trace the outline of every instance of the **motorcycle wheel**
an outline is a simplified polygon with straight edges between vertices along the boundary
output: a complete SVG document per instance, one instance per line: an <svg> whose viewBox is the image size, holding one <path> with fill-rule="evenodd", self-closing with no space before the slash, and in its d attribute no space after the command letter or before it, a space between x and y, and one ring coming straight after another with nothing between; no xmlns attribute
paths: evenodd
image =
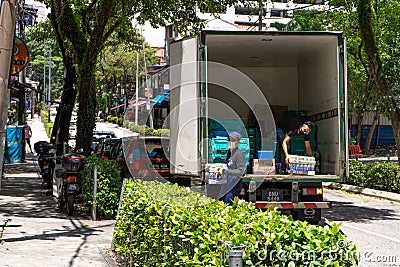
<svg viewBox="0 0 400 267"><path fill-rule="evenodd" d="M48 175L45 175L44 178L45 184L46 182L47 189L51 189L52 187L52 177L49 173Z"/></svg>
<svg viewBox="0 0 400 267"><path fill-rule="evenodd" d="M60 198L58 200L58 207L59 209L63 209L65 204L65 203L64 199Z"/></svg>
<svg viewBox="0 0 400 267"><path fill-rule="evenodd" d="M67 200L67 212L68 216L69 216L73 215L74 207L74 196L73 194L69 194Z"/></svg>

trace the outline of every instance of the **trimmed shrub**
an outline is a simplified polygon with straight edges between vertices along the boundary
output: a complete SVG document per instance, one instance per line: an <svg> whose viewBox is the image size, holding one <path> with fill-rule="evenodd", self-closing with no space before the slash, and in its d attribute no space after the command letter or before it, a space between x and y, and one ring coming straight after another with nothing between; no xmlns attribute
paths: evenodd
<svg viewBox="0 0 400 267"><path fill-rule="evenodd" d="M145 135L148 136L152 136L153 134L154 129L150 127L149 128L146 124L146 126L144 126Z"/></svg>
<svg viewBox="0 0 400 267"><path fill-rule="evenodd" d="M358 186L365 187L382 190L399 193L400 191L400 167L397 163L391 162L378 162L365 164L361 162L352 159L349 163L349 178L348 182Z"/></svg>
<svg viewBox="0 0 400 267"><path fill-rule="evenodd" d="M116 124L118 123L118 117L113 116L112 118L111 116L111 123Z"/></svg>
<svg viewBox="0 0 400 267"><path fill-rule="evenodd" d="M97 157L94 154L85 159L85 165L81 173L83 204L89 208L93 206L94 171L94 166L98 165L97 178L97 183L96 208L98 218L115 219L117 212L122 184L118 166L113 162L107 161Z"/></svg>
<svg viewBox="0 0 400 267"><path fill-rule="evenodd" d="M130 129L130 124L129 120L124 120L124 122L123 127L127 129Z"/></svg>
<svg viewBox="0 0 400 267"><path fill-rule="evenodd" d="M368 166L368 165L363 163L359 161L354 160L350 160L349 163L349 174L348 183L364 187L365 186L367 185L366 181L365 172Z"/></svg>
<svg viewBox="0 0 400 267"><path fill-rule="evenodd" d="M356 265L357 260L357 247L338 231L341 224L335 224L330 228L311 225L306 222L295 221L290 217L284 216L274 208L264 211L259 210L236 199L233 206L227 206L222 202L202 196L187 189L166 183L152 182L139 182L131 181L126 184L121 208L116 223L113 240L116 252L120 254L125 263L131 262L135 266L142 266L144 262L148 266L227 266L227 252L226 243L232 247L244 245L244 249L242 257L244 266L339 266L343 267Z"/></svg>
<svg viewBox="0 0 400 267"><path fill-rule="evenodd" d="M152 135L155 136L170 136L170 129L156 129L158 130L154 130Z"/></svg>
<svg viewBox="0 0 400 267"><path fill-rule="evenodd" d="M48 114L46 111L42 110L41 113L42 122L44 125L45 130L47 135L50 139L51 135L51 133L54 126L54 123L50 121L49 123Z"/></svg>
<svg viewBox="0 0 400 267"><path fill-rule="evenodd" d="M121 127L123 124L123 119L124 118L120 117L118 118L117 119L117 125Z"/></svg>

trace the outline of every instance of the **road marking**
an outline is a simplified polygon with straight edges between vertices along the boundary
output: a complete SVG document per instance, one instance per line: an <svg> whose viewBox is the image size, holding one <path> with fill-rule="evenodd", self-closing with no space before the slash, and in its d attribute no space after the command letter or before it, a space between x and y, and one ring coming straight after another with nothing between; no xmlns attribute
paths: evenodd
<svg viewBox="0 0 400 267"><path fill-rule="evenodd" d="M350 226L345 224L342 224L343 227L352 228L350 229L361 231L366 233L369 234L386 239L393 241L400 244L400 240L395 238L390 237L380 234L367 230L354 226Z"/></svg>

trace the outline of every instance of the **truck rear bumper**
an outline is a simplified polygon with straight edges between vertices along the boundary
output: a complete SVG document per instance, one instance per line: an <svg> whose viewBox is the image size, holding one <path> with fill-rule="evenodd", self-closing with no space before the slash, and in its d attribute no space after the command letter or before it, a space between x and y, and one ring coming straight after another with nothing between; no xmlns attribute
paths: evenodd
<svg viewBox="0 0 400 267"><path fill-rule="evenodd" d="M291 202L274 202L258 201L254 203L255 208L265 209L269 207L270 206L276 207L280 209L324 209L331 208L331 202L299 202L295 203Z"/></svg>

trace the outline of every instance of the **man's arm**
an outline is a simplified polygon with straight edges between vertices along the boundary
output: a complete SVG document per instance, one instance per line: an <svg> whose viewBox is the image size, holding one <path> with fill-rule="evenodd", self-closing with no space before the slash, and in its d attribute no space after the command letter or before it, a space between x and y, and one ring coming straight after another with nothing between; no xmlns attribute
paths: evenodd
<svg viewBox="0 0 400 267"><path fill-rule="evenodd" d="M305 141L305 144L306 152L308 156L312 156L313 155L312 153L311 144L310 146L310 141Z"/></svg>
<svg viewBox="0 0 400 267"><path fill-rule="evenodd" d="M290 141L291 137L290 136L286 134L283 140L282 145L282 149L284 153L285 159L285 163L288 164L289 162L289 157L287 145Z"/></svg>
<svg viewBox="0 0 400 267"><path fill-rule="evenodd" d="M227 176L235 176L239 177L243 175L245 171L246 167L246 163L244 155L241 151L237 151L233 157L232 160L234 162L234 166L235 168L231 170L227 169L225 171Z"/></svg>

